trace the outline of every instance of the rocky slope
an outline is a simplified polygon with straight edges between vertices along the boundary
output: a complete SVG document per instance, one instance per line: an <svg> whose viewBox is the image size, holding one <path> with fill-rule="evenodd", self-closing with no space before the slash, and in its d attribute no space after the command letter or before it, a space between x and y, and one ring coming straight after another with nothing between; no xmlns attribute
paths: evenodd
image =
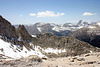
<svg viewBox="0 0 100 67"><path fill-rule="evenodd" d="M11 25L9 21L5 20L4 18L0 16L0 52L1 56L0 57L1 59L0 60L15 59L28 56L31 55L39 55L37 56L42 57L46 56L42 54L40 50L36 50L39 48L35 47L33 48L35 49L31 48L35 45L32 43L31 44L31 40L36 38L31 37L31 35L29 35L27 31L23 25L19 25L18 29L17 30L14 28L15 27Z"/></svg>
<svg viewBox="0 0 100 67"><path fill-rule="evenodd" d="M25 27L23 26L25 25L19 25L17 29L14 28L8 21L1 17L0 22L1 26L0 24L0 31L1 29L0 34L0 56L1 54L0 58L3 58L1 59L0 59L1 61L9 59L17 59L22 57L26 57L31 55L35 55L40 57L43 58L52 57L71 56L80 55L84 53L99 51L100 49L94 47L89 44L78 40L74 38L62 36L57 36L51 33L46 33L37 35L36 37L31 37L33 36L29 35ZM49 30L48 28L45 30ZM44 27L46 27L45 25Z"/></svg>
<svg viewBox="0 0 100 67"><path fill-rule="evenodd" d="M0 67L23 67L21 66L28 67L100 67L100 53L98 52L96 53L92 53L84 54L80 56L71 56L67 57L55 58L49 58L45 60L37 57L35 56L30 56L23 58L15 60L9 61L0 62Z"/></svg>
<svg viewBox="0 0 100 67"><path fill-rule="evenodd" d="M78 39L85 42L89 43L94 46L99 47L100 47L100 26L97 24L93 24L95 25L91 25L87 27L83 28L80 29L76 31L71 34L70 35L70 36Z"/></svg>
<svg viewBox="0 0 100 67"><path fill-rule="evenodd" d="M25 27L23 26L25 25L19 25L18 29L17 27L17 32L19 36L21 42L22 41L28 41L26 42L31 41L32 38L31 35L29 35Z"/></svg>
<svg viewBox="0 0 100 67"><path fill-rule="evenodd" d="M12 26L10 22L5 19L1 16L0 17L0 35L11 39L12 38L17 39L18 37L17 33L16 35L16 30L14 26Z"/></svg>
<svg viewBox="0 0 100 67"><path fill-rule="evenodd" d="M42 47L43 48L49 48L47 47L52 48L56 49L55 48L61 49L65 49L68 51L66 52L63 54L64 53L57 55L60 56L67 56L71 55L69 56L74 55L80 55L84 53L87 53L93 51L93 52L96 51L100 51L96 48L95 48L89 44L78 40L70 37L61 36L63 37L59 36L58 36L48 33L44 33L46 34L41 34L37 36L38 40L38 45Z"/></svg>
<svg viewBox="0 0 100 67"><path fill-rule="evenodd" d="M49 67L47 66L52 67L100 67L100 53L90 53L88 54L84 54L80 56L67 57L61 58L52 58L48 59L41 64L40 63L41 67Z"/></svg>

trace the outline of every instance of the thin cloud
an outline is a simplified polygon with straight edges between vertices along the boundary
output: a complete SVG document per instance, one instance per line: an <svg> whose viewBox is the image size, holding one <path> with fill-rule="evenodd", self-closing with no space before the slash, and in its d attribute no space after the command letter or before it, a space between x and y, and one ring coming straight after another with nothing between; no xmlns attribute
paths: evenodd
<svg viewBox="0 0 100 67"><path fill-rule="evenodd" d="M32 16L36 16L36 14L35 13L31 13L28 15Z"/></svg>
<svg viewBox="0 0 100 67"><path fill-rule="evenodd" d="M58 13L56 14L52 11L46 11L44 12L39 12L37 13L37 17L57 17L65 14L63 13Z"/></svg>
<svg viewBox="0 0 100 67"><path fill-rule="evenodd" d="M96 15L96 13L85 12L84 14L83 12L83 16L87 16Z"/></svg>
<svg viewBox="0 0 100 67"><path fill-rule="evenodd" d="M56 17L64 15L64 13L58 13L60 12L56 13L52 11L46 11L44 12L38 12L37 14L33 13L30 13L30 16L34 16L41 17Z"/></svg>
<svg viewBox="0 0 100 67"><path fill-rule="evenodd" d="M21 14L20 16L22 17L24 15Z"/></svg>

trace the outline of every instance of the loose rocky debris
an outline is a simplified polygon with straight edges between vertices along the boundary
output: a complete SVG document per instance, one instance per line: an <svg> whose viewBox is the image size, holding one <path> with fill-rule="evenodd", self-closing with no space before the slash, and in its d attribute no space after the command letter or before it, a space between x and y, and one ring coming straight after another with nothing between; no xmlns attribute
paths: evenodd
<svg viewBox="0 0 100 67"><path fill-rule="evenodd" d="M90 56L90 54L86 54L84 55L85 57Z"/></svg>
<svg viewBox="0 0 100 67"><path fill-rule="evenodd" d="M0 62L0 67L41 67L40 63L41 64L42 63L42 59L37 56L35 56L31 55L31 56L24 58L13 60L4 61Z"/></svg>
<svg viewBox="0 0 100 67"><path fill-rule="evenodd" d="M89 61L91 62L86 62L79 64L81 65L84 64L82 65L87 64L93 64L98 62L95 61Z"/></svg>
<svg viewBox="0 0 100 67"><path fill-rule="evenodd" d="M37 56L31 55L27 57L19 59L13 60L4 61L0 62L0 67L100 67L100 52L96 53L94 53L84 54L80 56L73 56L58 58L40 58ZM89 56L84 56L87 55Z"/></svg>
<svg viewBox="0 0 100 67"><path fill-rule="evenodd" d="M92 53L84 54L80 56L75 56L71 57L70 55L70 57L58 58L50 58L44 62L42 63L42 67L100 67L100 52L96 53ZM89 56L86 56L87 55ZM97 56L98 56L98 57L97 58ZM52 60L53 60L53 61L52 62Z"/></svg>
<svg viewBox="0 0 100 67"><path fill-rule="evenodd" d="M79 58L76 60L81 61L85 61L85 59L83 58Z"/></svg>
<svg viewBox="0 0 100 67"><path fill-rule="evenodd" d="M6 61L7 59L12 60L13 58L6 56L2 54L0 54L0 62Z"/></svg>
<svg viewBox="0 0 100 67"><path fill-rule="evenodd" d="M74 62L74 60L80 61L84 61L86 60L82 57L73 57L71 58L72 57L69 58L70 62Z"/></svg>

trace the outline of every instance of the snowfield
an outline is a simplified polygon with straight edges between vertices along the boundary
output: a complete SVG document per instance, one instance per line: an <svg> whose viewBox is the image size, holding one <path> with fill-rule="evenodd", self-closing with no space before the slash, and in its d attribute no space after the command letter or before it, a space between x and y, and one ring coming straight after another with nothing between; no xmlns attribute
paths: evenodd
<svg viewBox="0 0 100 67"><path fill-rule="evenodd" d="M99 26L100 26L100 21L95 24Z"/></svg>
<svg viewBox="0 0 100 67"><path fill-rule="evenodd" d="M39 27L37 28L39 32L41 32L41 28Z"/></svg>
<svg viewBox="0 0 100 67"><path fill-rule="evenodd" d="M87 28L91 28L92 29L97 27L94 26L90 26Z"/></svg>
<svg viewBox="0 0 100 67"><path fill-rule="evenodd" d="M30 55L36 55L42 58L43 57L47 58L47 56L46 56L41 52L49 53L53 53L57 54L62 52L66 52L66 50L64 49L58 49L48 48L44 49L39 46L34 46L34 44L30 43L29 44L34 47L32 48L35 50L30 49L32 50L28 50L24 47L26 46L20 47L19 45L15 45L4 41L1 39L0 40L0 54L4 55L6 57L10 57L12 59L18 59L24 57L26 57ZM8 59L10 58L6 58L6 60ZM21 49L22 48L24 49Z"/></svg>
<svg viewBox="0 0 100 67"><path fill-rule="evenodd" d="M58 54L59 53L66 52L66 50L64 49L60 50L62 49L58 49L49 48L42 50L47 53L53 53Z"/></svg>
<svg viewBox="0 0 100 67"><path fill-rule="evenodd" d="M31 35L32 37L36 37L36 35Z"/></svg>
<svg viewBox="0 0 100 67"><path fill-rule="evenodd" d="M11 43L6 42L1 39L0 40L0 49L3 49L1 50L0 50L0 54L2 54L9 57L16 59L23 57L26 57L30 55L38 55L40 57L45 57L45 54L44 56L36 46L34 51L32 50L28 51L30 50L27 50L23 45L23 50L22 50L18 48L20 46L16 45L12 45Z"/></svg>

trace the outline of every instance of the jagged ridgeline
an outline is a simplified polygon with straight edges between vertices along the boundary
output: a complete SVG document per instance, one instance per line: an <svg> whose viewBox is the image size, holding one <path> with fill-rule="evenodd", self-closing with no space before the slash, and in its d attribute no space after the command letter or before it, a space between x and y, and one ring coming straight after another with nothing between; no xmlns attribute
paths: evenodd
<svg viewBox="0 0 100 67"><path fill-rule="evenodd" d="M99 49L94 47L87 43L83 42L71 37L61 36L57 36L53 34L49 33L38 34L37 37L33 37L30 35L28 33L25 27L23 26L25 25L19 25L19 26L16 30L14 26L10 24L10 22L6 20L1 16L0 17L0 36L4 37L3 40L7 42L8 42L12 43L10 44L21 45L22 48L23 46L29 50L35 51L35 48L37 48L33 46L38 46L41 48L38 48L38 52L39 51L43 54L49 57L52 57L50 56L55 57L67 56L74 55L80 55L84 53L87 53L91 51L99 51ZM52 53L46 53L45 50L46 49L48 48L52 48L54 50L58 49L58 50L62 49L61 50L65 49L65 52L62 52L58 54L54 53L56 54ZM31 42L33 45L30 45Z"/></svg>
<svg viewBox="0 0 100 67"><path fill-rule="evenodd" d="M0 35L6 37L10 39L12 38L17 39L18 37L18 35L17 35L15 27L11 25L12 24L1 16L0 17Z"/></svg>
<svg viewBox="0 0 100 67"><path fill-rule="evenodd" d="M38 45L42 47L42 48L46 48L45 49L49 47L50 48L52 48L57 49L55 48L62 49L67 49L67 50L66 54L63 54L67 56L74 55L80 55L84 53L89 53L91 51L100 51L98 49L85 42L83 42L74 38L70 37L61 36L57 36L49 33L44 33L46 34L41 34L37 36L38 40Z"/></svg>
<svg viewBox="0 0 100 67"><path fill-rule="evenodd" d="M25 27L23 26L25 25L19 25L18 30L17 28L17 32L21 40L29 42L27 41L31 41L31 35L29 35Z"/></svg>
<svg viewBox="0 0 100 67"><path fill-rule="evenodd" d="M16 45L20 45L21 49L24 45L27 49L32 49L30 48L28 43L31 42L31 37L28 33L24 26L25 25L19 25L18 29L16 30L14 26L13 25L12 26L10 22L5 19L1 16L0 17L0 37L1 35L3 40L11 43L12 44Z"/></svg>

